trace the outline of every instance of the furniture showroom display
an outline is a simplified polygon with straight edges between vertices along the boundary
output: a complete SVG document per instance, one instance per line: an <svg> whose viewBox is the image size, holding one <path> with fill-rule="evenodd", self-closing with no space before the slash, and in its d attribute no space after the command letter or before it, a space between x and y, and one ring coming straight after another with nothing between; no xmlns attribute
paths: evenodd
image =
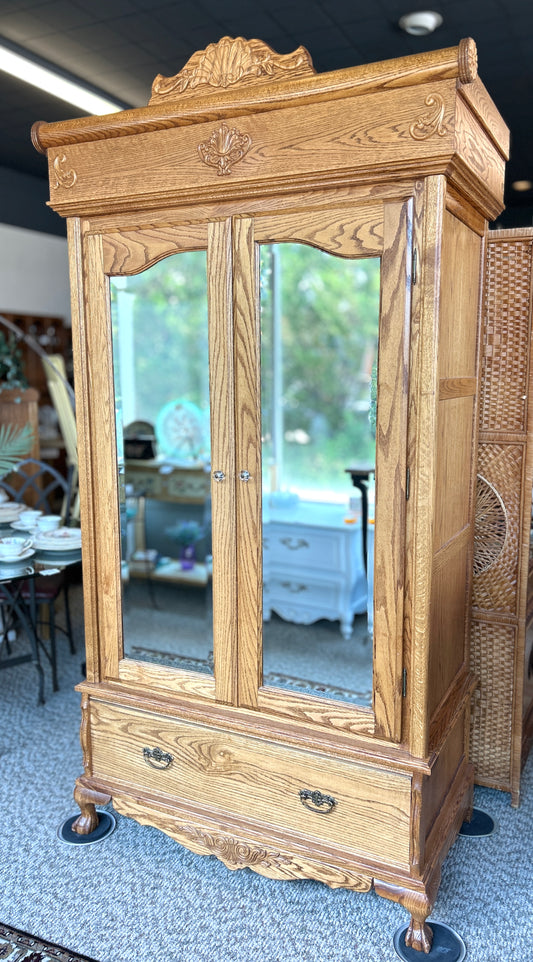
<svg viewBox="0 0 533 962"><path fill-rule="evenodd" d="M530 539L531 527L533 472L533 402L531 356L532 286L533 278L533 229L492 230L487 238L481 349L481 372L479 418L478 476L471 646L471 666L479 682L473 701L471 738L471 753L477 783L510 792L514 806L519 804L521 770L530 748L533 732L533 580Z"/></svg>
<svg viewBox="0 0 533 962"><path fill-rule="evenodd" d="M487 223L501 213L508 132L477 74L476 43L466 39L455 48L317 75L304 47L281 57L260 41L225 38L193 56L176 78L156 77L149 106L107 116L33 125L34 144L48 155L52 209L68 219L79 444L88 679L81 684L84 767L74 794L82 812L75 830L89 834L98 822L95 806L111 799L118 812L159 828L195 852L215 855L231 869L247 867L274 879L310 878L361 892L372 889L408 910L407 944L428 953L433 935L426 921L438 889L442 863L472 805L473 767L468 756L471 701L476 682L469 659L476 464L481 283ZM259 313L259 248L266 245L308 244L342 261L380 259L375 478L373 684L372 707L271 687L262 678L262 496ZM120 511L124 467L117 455L110 279L139 275L167 257L206 251L209 327L214 670L213 675L138 661L123 656ZM326 557L321 577L335 574ZM362 457L354 450L341 469Z"/></svg>

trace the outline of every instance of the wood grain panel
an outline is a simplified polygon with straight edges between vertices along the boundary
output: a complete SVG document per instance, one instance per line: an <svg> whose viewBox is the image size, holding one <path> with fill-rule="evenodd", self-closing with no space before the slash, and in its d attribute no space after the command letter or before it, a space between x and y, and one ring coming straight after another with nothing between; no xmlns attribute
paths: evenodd
<svg viewBox="0 0 533 962"><path fill-rule="evenodd" d="M464 549L464 539L462 534L449 543L438 558L438 565L434 565L432 581L433 589L431 615L431 627L432 643L429 655L428 680L428 710L431 717L465 662L465 638L467 627L465 621L465 612L469 596L469 570L470 556Z"/></svg>
<svg viewBox="0 0 533 962"><path fill-rule="evenodd" d="M139 210L172 197L174 203L184 198L200 200L202 196L233 196L248 181L254 184L254 193L261 184L271 192L274 182L301 185L305 178L317 186L324 180L329 184L334 173L357 180L356 170L363 170L365 180L381 181L386 165L423 167L425 158L431 164L435 151L431 136L414 140L409 130L427 111L425 90L407 89L360 96L356 111L350 99L309 106L304 123L298 107L285 108L274 115L263 113L240 118L236 126L238 132L251 138L251 147L243 158L232 168L230 177L222 177L202 162L198 150L221 126L217 121L151 133L141 133L134 137L69 146L61 151L67 167L77 173L76 185L69 188L59 186L54 192L53 209L85 213L136 206ZM453 154L453 107L455 88L454 81L439 81L431 90L443 101L442 135L438 135L439 154ZM380 168L376 168L376 154L380 157ZM152 162L146 165L147 154Z"/></svg>
<svg viewBox="0 0 533 962"><path fill-rule="evenodd" d="M378 359L378 396L376 438L376 503L374 565L374 708L376 720L376 733L399 741L401 722L401 675L403 660L403 624L406 484L406 449L411 267L412 204L386 204L384 211L384 248L382 260L381 295Z"/></svg>
<svg viewBox="0 0 533 962"><path fill-rule="evenodd" d="M140 229L132 231L116 231L103 236L104 270L108 275L128 275L135 274L153 265L168 255L184 250L192 250L205 249L207 245L207 224L199 223L185 226L166 226Z"/></svg>
<svg viewBox="0 0 533 962"><path fill-rule="evenodd" d="M444 215L442 254L441 297L439 331L439 377L443 379L463 377L477 378L477 355L478 323L482 270L482 239L448 211Z"/></svg>
<svg viewBox="0 0 533 962"><path fill-rule="evenodd" d="M217 700L228 703L235 703L237 696L237 590L235 573L237 536L235 514L235 419L233 303L231 221L209 223L208 256L207 260L208 288L210 378L210 417L212 477L219 470L226 476L221 482L212 481L211 489L212 505L212 537L213 571L212 575L214 666Z"/></svg>
<svg viewBox="0 0 533 962"><path fill-rule="evenodd" d="M237 490L237 573L238 595L239 671L239 704L249 706L257 705L257 691L262 681L261 635L263 620L262 538L261 511L262 507L260 346L258 249L254 243L253 220L246 218L235 218L234 223L234 258L235 276L234 299L235 334L235 402L236 419L235 428L235 482ZM242 472L248 472L249 480L243 480Z"/></svg>
<svg viewBox="0 0 533 962"><path fill-rule="evenodd" d="M435 516L434 537L434 550L437 551L469 523L471 516L472 448L475 409L473 396L457 398L438 402L438 424L437 447Z"/></svg>
<svg viewBox="0 0 533 962"><path fill-rule="evenodd" d="M89 648L93 651L99 645L100 658L99 675L104 678L116 678L118 673L118 661L122 656L122 647L120 539L118 501L118 477L117 468L109 287L104 271L102 240L100 236L91 235L81 238L82 280L82 295L79 300L78 333L82 347L82 363L77 365L82 378L76 383L80 458L85 482L89 473L92 483L91 492L86 491L80 478L82 517L82 537L84 541L84 565L88 565L91 576L85 597L86 609L96 612L96 619L90 618L89 626L97 635L89 640Z"/></svg>
<svg viewBox="0 0 533 962"><path fill-rule="evenodd" d="M245 823L248 817L356 852L379 861L386 860L405 867L408 863L410 777L354 763L344 763L321 755L278 747L275 743L186 723L175 723L166 717L134 712L101 703L91 702L92 762L95 777L136 785L155 795L200 802L208 800L213 809L226 809ZM308 788L332 796L337 803L327 817L307 810L300 801L299 790ZM162 771L152 768L143 757L143 747L157 747L173 756L172 764Z"/></svg>
<svg viewBox="0 0 533 962"><path fill-rule="evenodd" d="M381 203L337 208L333 207L326 210L303 210L277 215L264 215L256 219L255 228L256 241L262 243L272 243L292 241L300 241L327 251L332 254L349 258L371 256L379 256L383 249L383 205Z"/></svg>

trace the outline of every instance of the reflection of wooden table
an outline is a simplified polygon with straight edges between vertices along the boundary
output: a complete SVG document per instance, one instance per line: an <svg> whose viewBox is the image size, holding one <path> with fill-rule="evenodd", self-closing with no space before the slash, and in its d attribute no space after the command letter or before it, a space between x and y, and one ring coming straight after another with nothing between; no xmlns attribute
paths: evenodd
<svg viewBox="0 0 533 962"><path fill-rule="evenodd" d="M133 496L137 501L137 511L134 521L134 554L147 551L146 538L146 499L177 504L205 505L210 495L210 472L201 465L178 465L157 459L149 460L125 460L125 483L133 489ZM182 569L179 560L169 558L164 564L156 564L154 560L148 557L144 560L130 560L128 566L130 575L145 578L151 581L169 582L195 586L206 586L210 577L210 571L205 563L197 562L192 570Z"/></svg>
<svg viewBox="0 0 533 962"><path fill-rule="evenodd" d="M196 504L203 504L210 495L210 474L202 465L187 466L177 465L157 459L150 460L125 460L125 483L132 486L136 496L141 496L163 501Z"/></svg>

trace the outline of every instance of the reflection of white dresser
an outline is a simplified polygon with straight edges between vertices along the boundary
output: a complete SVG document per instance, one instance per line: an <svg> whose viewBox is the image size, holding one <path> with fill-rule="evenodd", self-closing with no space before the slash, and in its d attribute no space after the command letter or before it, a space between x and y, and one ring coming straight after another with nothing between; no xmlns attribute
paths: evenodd
<svg viewBox="0 0 533 962"><path fill-rule="evenodd" d="M347 524L344 520L346 512L342 505L299 502L293 506L264 508L263 549L264 619L269 620L272 610L288 621L307 625L320 619L339 620L343 637L350 638L354 613L367 611L367 590L362 551L361 524Z"/></svg>

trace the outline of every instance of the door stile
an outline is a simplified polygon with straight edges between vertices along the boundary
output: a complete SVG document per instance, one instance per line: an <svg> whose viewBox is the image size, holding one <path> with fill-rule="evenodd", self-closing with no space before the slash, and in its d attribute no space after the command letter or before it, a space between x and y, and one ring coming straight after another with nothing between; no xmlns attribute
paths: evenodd
<svg viewBox="0 0 533 962"><path fill-rule="evenodd" d="M118 475L116 453L116 433L110 324L111 313L110 306L109 280L105 273L102 235L88 233L81 236L81 254L84 265L84 281L76 312L77 336L83 344L83 368L80 360L76 374L82 377L76 380L76 399L81 471L80 476L82 519L84 538L83 560L86 609L97 614L88 620L87 631L97 631L99 639L100 665L88 664L88 679L97 680L117 678L119 661L122 656L120 533L118 502ZM92 485L93 499L87 498L83 485L85 476ZM88 640L87 652L96 650L97 637Z"/></svg>
<svg viewBox="0 0 533 962"><path fill-rule="evenodd" d="M236 705L238 670L237 643L237 581L235 576L237 553L235 490L235 442L234 345L233 322L232 241L231 220L210 223L208 229L207 267L208 279L210 401L211 453L212 540L213 558L212 588L213 594L213 640L216 701Z"/></svg>
<svg viewBox="0 0 533 962"><path fill-rule="evenodd" d="M412 202L384 204L384 246L383 250L378 360L378 398L376 444L376 507L374 563L374 709L377 735L399 742L401 737L404 585L405 578L406 440L408 401L412 220Z"/></svg>
<svg viewBox="0 0 533 962"><path fill-rule="evenodd" d="M236 218L233 223L234 237L234 268L235 406L237 549L239 678L238 703L243 706L256 708L258 689L262 683L262 532L261 520L262 502L260 357L259 276L259 250L254 239L253 219L248 218Z"/></svg>

